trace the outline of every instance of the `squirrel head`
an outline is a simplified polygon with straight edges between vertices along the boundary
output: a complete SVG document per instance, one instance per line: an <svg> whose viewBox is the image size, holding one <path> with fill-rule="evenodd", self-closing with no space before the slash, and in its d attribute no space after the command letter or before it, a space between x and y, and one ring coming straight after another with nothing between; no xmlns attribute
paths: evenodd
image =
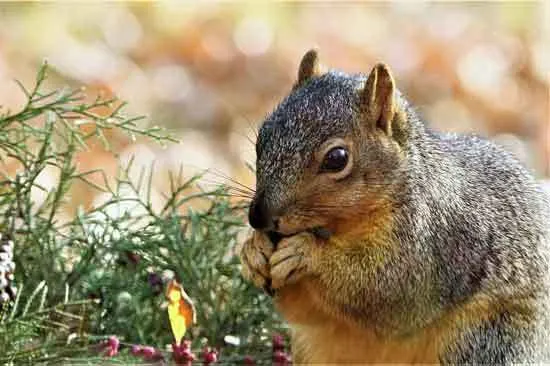
<svg viewBox="0 0 550 366"><path fill-rule="evenodd" d="M325 235L343 233L350 228L354 218L363 217L391 204L392 189L396 189L399 182L398 178L409 136L406 103L397 90L389 68L383 64L377 64L368 75L350 75L336 70L324 71L320 64L317 50L310 50L303 56L298 72L298 78L290 93L265 120L260 128L256 145L256 194L250 205L249 222L255 229L278 233L284 236L322 228Z"/></svg>

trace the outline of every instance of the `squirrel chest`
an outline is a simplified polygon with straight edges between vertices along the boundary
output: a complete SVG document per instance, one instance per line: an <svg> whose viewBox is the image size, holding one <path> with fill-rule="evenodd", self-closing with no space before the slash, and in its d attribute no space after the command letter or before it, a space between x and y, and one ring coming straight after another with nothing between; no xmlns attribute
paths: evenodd
<svg viewBox="0 0 550 366"><path fill-rule="evenodd" d="M362 329L339 319L327 309L323 309L323 305L316 297L308 286L308 281L306 280L281 290L277 297L277 308L285 317L291 325L293 330L292 348L295 363L335 364L348 363L360 364L379 363L438 363L439 346L441 337L434 331L429 330L401 340L383 340L377 337L373 332L366 329Z"/></svg>
<svg viewBox="0 0 550 366"><path fill-rule="evenodd" d="M293 356L296 363L334 364L347 363L361 364L380 363L439 363L441 353L449 344L453 344L461 334L460 330L469 328L486 320L494 310L486 298L475 298L458 309L448 313L427 327L407 336L385 339L378 337L373 331L363 328L348 321L343 321L337 310L328 308L315 293L317 285L308 279L287 287L278 293L276 302L278 310L282 313L291 325L293 332Z"/></svg>

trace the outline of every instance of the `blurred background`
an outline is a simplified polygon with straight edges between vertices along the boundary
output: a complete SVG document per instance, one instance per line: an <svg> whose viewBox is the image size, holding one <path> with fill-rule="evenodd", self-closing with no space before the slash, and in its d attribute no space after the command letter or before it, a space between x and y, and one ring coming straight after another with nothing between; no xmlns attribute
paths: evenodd
<svg viewBox="0 0 550 366"><path fill-rule="evenodd" d="M118 157L105 153L100 143L78 156L82 169L102 168L114 176L118 163L135 158L136 175L140 165L149 166L154 160L158 171L183 168L187 177L206 167L217 173L211 181L224 182L223 174L253 187L254 177L245 164L254 162L254 133L263 118L290 89L301 57L311 46L319 47L325 65L351 72L368 72L377 60L390 64L399 87L435 129L477 133L495 140L513 152L541 178L550 176L549 78L550 2L478 2L434 3L412 2L352 3L185 3L181 2L141 3L0 3L0 105L13 111L22 107L25 99L13 79L32 87L38 66L46 59L51 66L49 83L52 89L63 86L85 87L88 93L118 96L128 102L127 112L148 116L145 123L166 126L182 142L165 148L120 136L110 136ZM71 205L92 206L102 199L90 188L77 186L71 196ZM154 186L160 193L167 185L166 175L158 173L155 177ZM45 187L54 185L56 172L45 171L41 180Z"/></svg>

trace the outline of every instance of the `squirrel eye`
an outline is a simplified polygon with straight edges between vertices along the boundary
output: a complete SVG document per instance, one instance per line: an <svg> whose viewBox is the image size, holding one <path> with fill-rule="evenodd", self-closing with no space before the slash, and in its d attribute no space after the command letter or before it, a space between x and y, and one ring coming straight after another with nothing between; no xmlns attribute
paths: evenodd
<svg viewBox="0 0 550 366"><path fill-rule="evenodd" d="M328 151L325 156L320 169L324 172L338 172L344 169L347 165L349 158L348 152L345 148L341 147L335 147Z"/></svg>

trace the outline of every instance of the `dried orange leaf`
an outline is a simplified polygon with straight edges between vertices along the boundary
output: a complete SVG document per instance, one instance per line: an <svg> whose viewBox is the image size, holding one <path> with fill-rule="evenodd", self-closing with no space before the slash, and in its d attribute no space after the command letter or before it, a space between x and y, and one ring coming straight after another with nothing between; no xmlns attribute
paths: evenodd
<svg viewBox="0 0 550 366"><path fill-rule="evenodd" d="M174 335L176 345L180 344L181 340L185 334L188 327L195 323L196 318L194 304L181 285L175 280L171 280L166 291L166 296L168 300L168 313L173 335Z"/></svg>

